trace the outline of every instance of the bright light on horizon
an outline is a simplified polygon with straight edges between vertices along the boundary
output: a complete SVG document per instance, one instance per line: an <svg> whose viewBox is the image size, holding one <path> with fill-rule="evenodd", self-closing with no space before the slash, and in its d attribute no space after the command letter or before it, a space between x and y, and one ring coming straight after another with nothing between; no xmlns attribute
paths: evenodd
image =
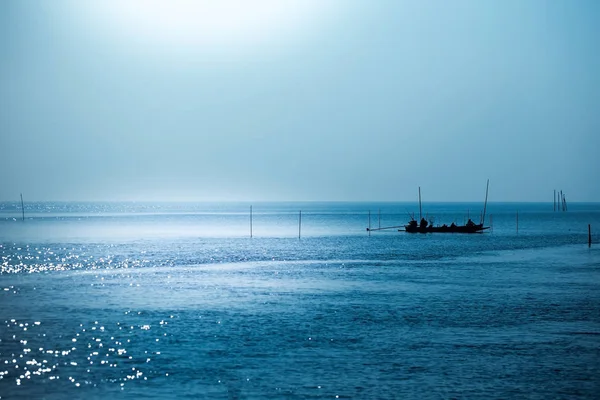
<svg viewBox="0 0 600 400"><path fill-rule="evenodd" d="M316 21L326 14L333 1L311 0L179 0L104 0L106 1L73 3L77 7L85 7L106 33L116 34L137 42L148 42L162 44L168 46L231 46L278 40L296 32L313 30Z"/></svg>

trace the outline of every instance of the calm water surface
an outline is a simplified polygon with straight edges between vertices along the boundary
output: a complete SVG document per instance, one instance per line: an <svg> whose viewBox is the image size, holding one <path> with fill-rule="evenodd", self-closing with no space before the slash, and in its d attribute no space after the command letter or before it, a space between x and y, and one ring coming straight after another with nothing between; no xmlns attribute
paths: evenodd
<svg viewBox="0 0 600 400"><path fill-rule="evenodd" d="M488 204L493 229L484 234L407 234L394 229L366 234L370 216L371 227L403 225L418 208L414 203L255 203L250 236L249 204L36 203L27 205L24 223L17 203L0 203L0 398L224 398L597 398L600 391L600 243L587 247L587 224L600 228L600 204L572 204L566 213L552 212L552 204ZM427 214L438 223L463 223L468 216L479 222L481 204L426 204Z"/></svg>

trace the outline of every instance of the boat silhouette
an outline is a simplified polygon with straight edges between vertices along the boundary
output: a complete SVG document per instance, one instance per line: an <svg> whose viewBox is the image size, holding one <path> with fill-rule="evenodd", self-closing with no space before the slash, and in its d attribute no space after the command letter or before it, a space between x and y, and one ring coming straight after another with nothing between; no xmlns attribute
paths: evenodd
<svg viewBox="0 0 600 400"><path fill-rule="evenodd" d="M489 179L486 185L486 193L483 211L480 224L476 224L469 218L465 225L457 225L454 223L447 225L435 226L424 218L422 216L421 193L419 186L419 204L420 220L418 223L411 214L410 222L403 226L397 226L378 228L373 228L367 227L368 232L396 228L405 228L397 230L412 233L481 233L491 227L484 226L487 203L489 184Z"/></svg>
<svg viewBox="0 0 600 400"><path fill-rule="evenodd" d="M490 228L484 226L483 222L479 224L475 224L470 218L465 225L457 225L453 223L449 225L434 226L430 224L423 218L420 223L413 219L406 225L404 226L404 230L398 230L410 233L479 233Z"/></svg>
<svg viewBox="0 0 600 400"><path fill-rule="evenodd" d="M485 215L487 203L489 184L489 179L486 185L486 193L481 222L478 224L475 223L469 218L465 225L457 225L453 223L449 226L445 224L440 226L434 226L431 224L424 218L422 216L420 186L419 189L419 199L420 221L418 223L411 215L411 220L408 224L404 226L404 230L398 230L410 233L480 233L489 228L484 226Z"/></svg>

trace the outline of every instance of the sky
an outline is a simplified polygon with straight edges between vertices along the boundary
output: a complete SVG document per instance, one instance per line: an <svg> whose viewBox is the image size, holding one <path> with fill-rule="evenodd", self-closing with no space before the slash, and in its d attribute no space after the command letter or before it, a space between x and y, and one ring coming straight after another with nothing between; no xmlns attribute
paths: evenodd
<svg viewBox="0 0 600 400"><path fill-rule="evenodd" d="M600 2L593 0L558 1L426 0L170 0L2 0L0 4L0 200L17 200L20 193L28 200L251 201L415 201L420 186L426 201L482 201L487 178L490 182L490 201L552 201L554 189L563 190L569 201L600 201Z"/></svg>

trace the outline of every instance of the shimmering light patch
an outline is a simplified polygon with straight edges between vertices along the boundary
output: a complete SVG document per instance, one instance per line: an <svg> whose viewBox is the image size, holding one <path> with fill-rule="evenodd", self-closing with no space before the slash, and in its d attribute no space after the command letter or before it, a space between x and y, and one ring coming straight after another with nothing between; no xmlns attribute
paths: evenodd
<svg viewBox="0 0 600 400"><path fill-rule="evenodd" d="M16 386L33 384L40 379L58 383L66 380L76 387L83 385L94 386L101 384L122 383L133 380L149 380L165 374L153 366L152 360L160 361L161 348L146 328L155 322L163 321L166 315L155 321L143 320L149 317L130 312L127 322L135 324L139 329L132 332L119 332L117 324L93 331L97 321L91 324L78 323L78 331L68 335L61 334L55 330L49 332L48 336L42 335L43 324L39 321L32 323L12 319L3 321L0 336L0 381L13 379ZM168 331L166 325L158 323L162 336L169 339L172 335ZM28 331L22 331L21 327L27 325L33 328ZM54 344L52 348L46 348L49 342ZM72 336L79 336L78 341ZM107 349L102 343L108 344Z"/></svg>
<svg viewBox="0 0 600 400"><path fill-rule="evenodd" d="M143 258L128 259L108 253L105 250L110 250L110 246L93 247L82 245L75 247L57 247L45 246L33 247L14 244L0 247L0 274L63 271L79 269L91 270L118 269L133 269L147 264L148 260ZM2 287L2 291L16 293L19 289L12 286Z"/></svg>

